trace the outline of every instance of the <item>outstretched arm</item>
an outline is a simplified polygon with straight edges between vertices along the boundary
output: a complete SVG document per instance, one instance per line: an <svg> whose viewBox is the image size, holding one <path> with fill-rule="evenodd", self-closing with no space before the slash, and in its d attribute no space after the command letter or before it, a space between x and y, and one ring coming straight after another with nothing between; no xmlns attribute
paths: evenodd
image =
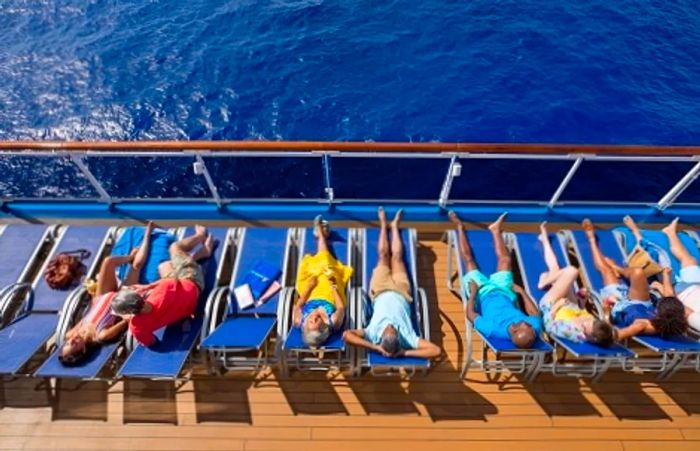
<svg viewBox="0 0 700 451"><path fill-rule="evenodd" d="M676 295L673 285L671 274L672 274L672 268L664 268L662 275L662 295L666 297L672 297Z"/></svg>
<svg viewBox="0 0 700 451"><path fill-rule="evenodd" d="M469 298L467 302L467 311L466 313L467 317L471 323L474 323L478 315L475 311L475 303L478 291L478 287L475 282L471 281L470 284L470 294Z"/></svg>
<svg viewBox="0 0 700 451"><path fill-rule="evenodd" d="M382 355L389 356L379 345L376 345L368 341L364 337L364 330L360 329L353 329L349 330L346 330L343 335L345 342L351 345L361 347L381 353Z"/></svg>
<svg viewBox="0 0 700 451"><path fill-rule="evenodd" d="M522 297L524 306L526 313L530 316L539 316L540 314L539 310L533 299L529 295L523 288L522 286L513 283L513 290Z"/></svg>
<svg viewBox="0 0 700 451"><path fill-rule="evenodd" d="M345 305L337 289L337 285L333 285L334 304L336 307L336 311L332 315L331 319L333 326L333 330L340 330L342 326L344 320L345 310Z"/></svg>
<svg viewBox="0 0 700 451"><path fill-rule="evenodd" d="M408 357L433 358L438 357L442 352L440 347L431 342L421 338L418 341L418 347L415 349L411 349L405 350L400 352L400 354Z"/></svg>
<svg viewBox="0 0 700 451"><path fill-rule="evenodd" d="M654 328L649 320L641 319L637 319L629 326L618 330L617 335L617 339L621 341L634 336L642 334L652 334L656 332Z"/></svg>
<svg viewBox="0 0 700 451"><path fill-rule="evenodd" d="M98 333L96 338L98 342L109 342L113 340L123 333L127 329L128 325L128 321L122 319L114 325L104 329Z"/></svg>

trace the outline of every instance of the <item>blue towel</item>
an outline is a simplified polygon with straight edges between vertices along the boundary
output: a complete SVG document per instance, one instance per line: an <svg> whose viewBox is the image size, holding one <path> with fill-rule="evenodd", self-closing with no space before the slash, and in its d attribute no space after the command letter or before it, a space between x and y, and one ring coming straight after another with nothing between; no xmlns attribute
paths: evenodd
<svg viewBox="0 0 700 451"><path fill-rule="evenodd" d="M274 281L275 281L281 276L281 271L277 267L262 261L257 261L252 268L244 277L242 284L248 284L254 299L257 300L261 297Z"/></svg>
<svg viewBox="0 0 700 451"><path fill-rule="evenodd" d="M161 229L154 229L152 233L150 249L146 264L142 270L139 277L139 283L144 284L148 284L156 281L160 278L158 272L158 267L161 263L170 259L169 250L170 245L177 240L173 234ZM130 227L126 229L112 250L112 255L128 255L132 250L140 245L143 239L145 227ZM118 275L120 280L124 280L129 269L129 265L123 265L118 268Z"/></svg>

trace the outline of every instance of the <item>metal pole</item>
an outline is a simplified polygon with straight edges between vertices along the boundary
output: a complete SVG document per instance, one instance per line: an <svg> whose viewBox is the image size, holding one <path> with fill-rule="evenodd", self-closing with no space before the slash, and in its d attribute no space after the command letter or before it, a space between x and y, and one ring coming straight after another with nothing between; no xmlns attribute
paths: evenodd
<svg viewBox="0 0 700 451"><path fill-rule="evenodd" d="M663 210L673 203L677 198L681 194L691 185L700 174L700 162L698 162L688 173L669 190L656 205L656 209Z"/></svg>
<svg viewBox="0 0 700 451"><path fill-rule="evenodd" d="M88 180L99 195L100 201L105 202L111 205L115 202L112 197L107 192L91 171L89 169L83 160L83 156L79 154L70 154L69 156L75 165L79 168L81 172Z"/></svg>
<svg viewBox="0 0 700 451"><path fill-rule="evenodd" d="M195 162L193 166L193 170L196 175L201 175L204 177L209 189L216 204L219 209L222 205L222 201L217 188L213 181L204 161L200 153L195 153Z"/></svg>
<svg viewBox="0 0 700 451"><path fill-rule="evenodd" d="M551 198L548 204L548 208L553 208L558 201L560 197L574 176L577 170L583 161L583 157L579 156L574 162L564 178L555 192Z"/></svg>
<svg viewBox="0 0 700 451"><path fill-rule="evenodd" d="M331 155L324 152L322 162L324 173L325 186L325 190L329 204L332 204L334 200L334 190L332 186L331 177Z"/></svg>
<svg viewBox="0 0 700 451"><path fill-rule="evenodd" d="M461 164L457 160L457 155L453 155L451 159L445 179L439 196L438 203L441 208L445 208L448 201L451 190L452 184L455 177L461 175Z"/></svg>

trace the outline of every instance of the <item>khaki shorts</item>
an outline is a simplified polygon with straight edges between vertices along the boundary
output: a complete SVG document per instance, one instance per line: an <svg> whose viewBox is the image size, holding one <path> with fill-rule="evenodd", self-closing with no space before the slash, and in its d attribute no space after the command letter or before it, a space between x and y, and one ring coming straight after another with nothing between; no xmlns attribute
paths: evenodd
<svg viewBox="0 0 700 451"><path fill-rule="evenodd" d="M395 291L402 295L408 302L412 302L412 297L410 296L411 288L407 273L403 271L392 272L390 267L386 265L378 265L373 271L370 281L370 297L373 299L381 293L385 291Z"/></svg>
<svg viewBox="0 0 700 451"><path fill-rule="evenodd" d="M194 261L191 257L179 254L174 256L170 262L172 266L171 271L165 276L162 278L184 279L188 279L195 283L199 288L201 293L204 289L205 285L203 271L200 265Z"/></svg>

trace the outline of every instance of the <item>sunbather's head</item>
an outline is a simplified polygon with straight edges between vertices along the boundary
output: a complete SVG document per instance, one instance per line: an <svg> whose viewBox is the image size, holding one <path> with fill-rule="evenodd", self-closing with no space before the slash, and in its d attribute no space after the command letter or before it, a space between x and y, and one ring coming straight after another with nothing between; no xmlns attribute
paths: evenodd
<svg viewBox="0 0 700 451"><path fill-rule="evenodd" d="M531 325L526 322L523 321L510 325L509 330L511 339L518 348L525 349L531 348L536 339L536 334Z"/></svg>
<svg viewBox="0 0 700 451"><path fill-rule="evenodd" d="M682 335L686 333L688 328L688 324L684 306L678 298L674 297L665 297L658 301L656 308L656 313L655 318L651 319L651 323L657 334L663 337L669 337Z"/></svg>
<svg viewBox="0 0 700 451"><path fill-rule="evenodd" d="M65 365L70 365L79 363L87 354L89 344L90 344L83 334L76 334L76 335L64 343L59 354L59 361Z"/></svg>
<svg viewBox="0 0 700 451"><path fill-rule="evenodd" d="M391 355L395 355L399 353L400 349L400 345L398 332L394 326L389 325L384 328L381 338L380 345L387 353Z"/></svg>
<svg viewBox="0 0 700 451"><path fill-rule="evenodd" d="M584 332L588 341L602 347L610 347L613 343L615 338L613 326L605 321L598 319L594 319L587 328L584 324Z"/></svg>
<svg viewBox="0 0 700 451"><path fill-rule="evenodd" d="M302 333L302 339L307 346L314 347L320 346L322 344L327 340L330 334L330 329L329 325L326 321L326 317L320 309L318 309L311 312L305 319L301 329Z"/></svg>
<svg viewBox="0 0 700 451"><path fill-rule="evenodd" d="M117 315L124 317L129 317L141 313L145 303L143 298L140 294L133 290L128 288L123 288L112 298L111 305L112 311Z"/></svg>

